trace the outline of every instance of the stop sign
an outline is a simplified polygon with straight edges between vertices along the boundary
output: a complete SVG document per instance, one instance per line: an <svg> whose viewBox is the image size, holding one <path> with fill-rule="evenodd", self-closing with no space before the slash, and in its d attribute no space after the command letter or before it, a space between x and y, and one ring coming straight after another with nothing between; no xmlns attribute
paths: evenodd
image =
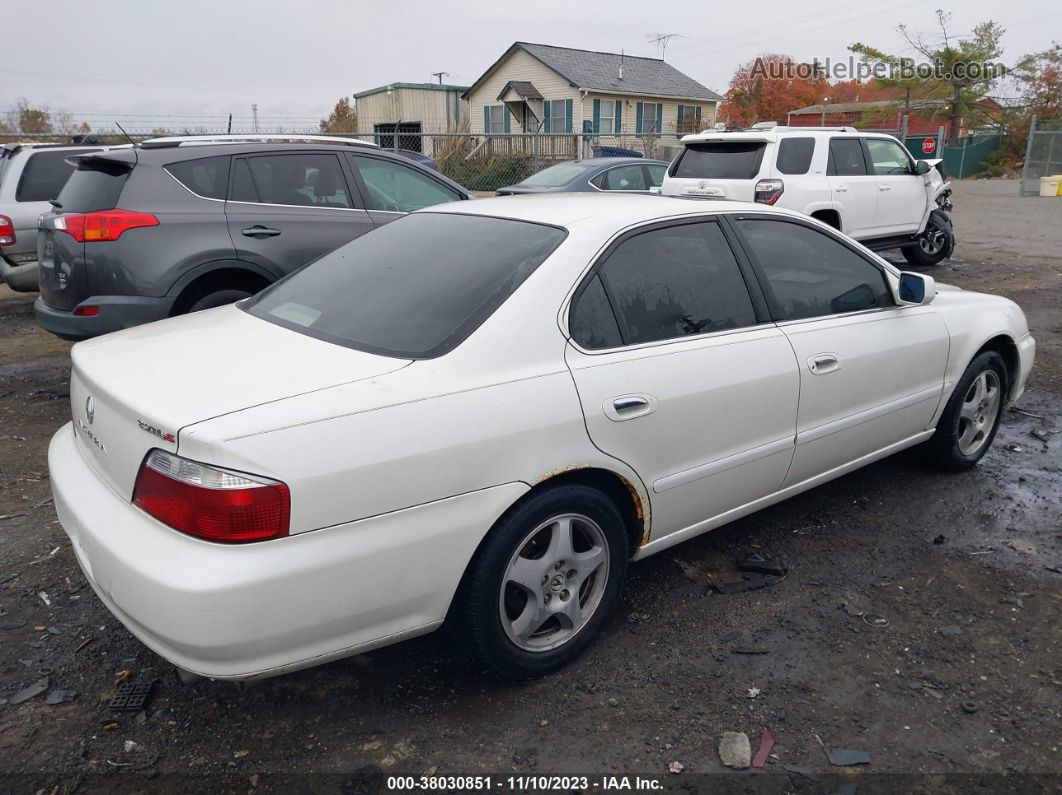
<svg viewBox="0 0 1062 795"><path fill-rule="evenodd" d="M924 154L932 154L936 147L936 142L935 138L931 137L927 137L923 140L921 148Z"/></svg>

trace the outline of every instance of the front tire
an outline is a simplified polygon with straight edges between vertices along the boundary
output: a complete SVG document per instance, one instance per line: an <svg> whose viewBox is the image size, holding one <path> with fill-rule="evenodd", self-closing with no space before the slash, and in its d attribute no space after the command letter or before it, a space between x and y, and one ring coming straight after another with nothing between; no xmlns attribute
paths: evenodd
<svg viewBox="0 0 1062 795"><path fill-rule="evenodd" d="M249 297L253 294L249 290L231 289L223 289L208 293L196 300L188 309L188 313L191 313L234 303Z"/></svg>
<svg viewBox="0 0 1062 795"><path fill-rule="evenodd" d="M526 500L497 522L470 565L455 598L452 630L457 642L488 668L507 678L526 679L553 672L575 658L587 647L618 600L629 557L628 538L623 517L613 502L598 490L583 485L567 485L544 489Z"/></svg>
<svg viewBox="0 0 1062 795"><path fill-rule="evenodd" d="M978 355L965 370L943 412L934 435L927 443L926 449L930 462L939 468L949 471L965 471L973 468L988 450L998 430L1009 388L1008 375L1003 358L995 351L985 351Z"/></svg>
<svg viewBox="0 0 1062 795"><path fill-rule="evenodd" d="M951 255L955 242L953 227L946 214L940 210L934 210L930 215L926 228L915 244L902 249L902 253L906 260L912 265L920 267L932 267Z"/></svg>

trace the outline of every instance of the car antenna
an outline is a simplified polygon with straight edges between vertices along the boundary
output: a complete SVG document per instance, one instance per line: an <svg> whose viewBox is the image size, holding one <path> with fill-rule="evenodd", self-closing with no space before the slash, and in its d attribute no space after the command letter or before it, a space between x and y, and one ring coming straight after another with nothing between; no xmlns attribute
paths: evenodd
<svg viewBox="0 0 1062 795"><path fill-rule="evenodd" d="M136 146L136 143L131 137L117 121L115 121L115 124L118 128L123 134L127 138L131 145Z"/></svg>

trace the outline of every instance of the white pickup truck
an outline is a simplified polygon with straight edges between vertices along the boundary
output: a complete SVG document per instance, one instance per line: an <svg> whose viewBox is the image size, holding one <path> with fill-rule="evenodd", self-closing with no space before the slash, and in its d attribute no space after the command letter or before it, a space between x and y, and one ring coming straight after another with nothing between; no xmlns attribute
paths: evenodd
<svg viewBox="0 0 1062 795"><path fill-rule="evenodd" d="M824 128L775 127L767 129L704 132L682 137L684 148L671 164L661 187L662 195L757 202L798 211L827 223L874 250L899 248L911 265L932 266L951 255L955 239L949 216L951 187L944 178L939 160L914 160L896 138L882 133L860 132L850 127Z"/></svg>

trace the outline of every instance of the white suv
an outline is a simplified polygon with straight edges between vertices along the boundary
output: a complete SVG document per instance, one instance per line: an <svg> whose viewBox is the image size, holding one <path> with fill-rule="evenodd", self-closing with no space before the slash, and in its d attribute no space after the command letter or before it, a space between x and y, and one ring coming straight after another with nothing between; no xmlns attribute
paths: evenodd
<svg viewBox="0 0 1062 795"><path fill-rule="evenodd" d="M914 160L896 138L886 134L861 132L851 128L774 128L734 131L706 131L681 138L685 148L670 165L660 191L663 195L758 202L798 211L829 224L876 251L899 247L910 263L928 267L951 255L955 239L947 211L951 209L949 184L944 179L937 160Z"/></svg>

